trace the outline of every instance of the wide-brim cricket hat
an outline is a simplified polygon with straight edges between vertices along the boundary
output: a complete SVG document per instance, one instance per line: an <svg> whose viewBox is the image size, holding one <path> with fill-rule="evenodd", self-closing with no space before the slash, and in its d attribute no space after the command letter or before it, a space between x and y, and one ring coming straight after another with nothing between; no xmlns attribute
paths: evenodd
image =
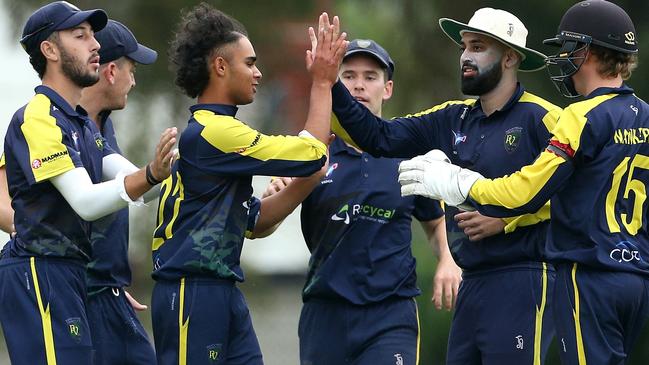
<svg viewBox="0 0 649 365"><path fill-rule="evenodd" d="M547 57L542 53L526 47L526 40L528 31L522 22L514 15L504 10L489 8L482 8L477 10L467 24L448 18L443 18L439 19L439 25L446 35L457 44L461 45L462 33L469 32L482 34L493 38L507 46L512 48L522 56L522 60L518 70L530 72L539 70L545 67L545 61Z"/></svg>

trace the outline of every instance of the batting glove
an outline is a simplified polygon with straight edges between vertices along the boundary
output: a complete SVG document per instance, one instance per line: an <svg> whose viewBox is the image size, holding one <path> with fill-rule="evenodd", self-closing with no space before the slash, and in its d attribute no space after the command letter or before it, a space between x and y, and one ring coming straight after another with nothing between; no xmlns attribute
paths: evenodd
<svg viewBox="0 0 649 365"><path fill-rule="evenodd" d="M445 201L448 205L455 206L459 206L464 203L473 184L478 180L484 178L481 174L452 164L446 155L441 150L433 150L423 155L417 156L412 159L401 162L399 166L399 183L402 185L401 190L401 196L420 195L428 198ZM468 206L463 206L460 208L474 210Z"/></svg>

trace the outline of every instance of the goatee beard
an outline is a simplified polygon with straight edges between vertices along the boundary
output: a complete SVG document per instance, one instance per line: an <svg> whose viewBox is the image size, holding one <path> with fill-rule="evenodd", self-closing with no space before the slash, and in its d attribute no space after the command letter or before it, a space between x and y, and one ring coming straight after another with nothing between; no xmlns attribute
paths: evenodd
<svg viewBox="0 0 649 365"><path fill-rule="evenodd" d="M467 95L478 96L486 94L493 90L499 83L502 77L502 69L500 66L500 61L498 61L489 66L489 68L482 70L478 69L476 76L470 77L464 77L462 74L461 81L461 89L463 94Z"/></svg>

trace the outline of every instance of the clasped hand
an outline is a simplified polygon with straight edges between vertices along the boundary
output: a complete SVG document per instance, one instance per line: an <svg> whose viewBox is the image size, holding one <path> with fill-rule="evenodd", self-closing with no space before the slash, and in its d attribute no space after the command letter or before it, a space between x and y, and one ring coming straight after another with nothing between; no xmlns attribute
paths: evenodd
<svg viewBox="0 0 649 365"><path fill-rule="evenodd" d="M471 188L476 181L483 178L479 173L451 164L447 156L441 150L433 150L423 155L417 156L411 159L401 162L399 166L399 176L398 180L401 185L401 196L418 195L437 200L442 200L449 205L454 206L460 206L465 202ZM470 207L462 207L466 209Z"/></svg>

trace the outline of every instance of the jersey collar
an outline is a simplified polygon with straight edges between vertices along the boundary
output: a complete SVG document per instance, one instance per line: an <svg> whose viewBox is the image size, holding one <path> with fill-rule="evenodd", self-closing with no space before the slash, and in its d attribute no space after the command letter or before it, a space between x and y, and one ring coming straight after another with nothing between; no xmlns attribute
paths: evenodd
<svg viewBox="0 0 649 365"><path fill-rule="evenodd" d="M67 115L71 117L87 117L87 112L82 107L77 105L75 109L64 99L55 91L47 86L43 85L40 85L35 88L35 93L44 95L63 112Z"/></svg>
<svg viewBox="0 0 649 365"><path fill-rule="evenodd" d="M598 96L610 94L631 94L635 91L627 85L623 83L621 87L616 88L610 87L601 87L596 89L589 94L585 99L589 99Z"/></svg>
<svg viewBox="0 0 649 365"><path fill-rule="evenodd" d="M518 81L514 92L510 98L504 106L500 109L494 112L494 114L500 112L504 112L512 108L519 100L523 94L525 90L523 86ZM481 101L479 97L474 105L474 108L478 108L482 112Z"/></svg>
<svg viewBox="0 0 649 365"><path fill-rule="evenodd" d="M206 110L214 112L215 114L228 116L235 117L235 116L239 108L233 105L217 104L196 104L192 106L191 105L190 110L192 114L199 110Z"/></svg>

